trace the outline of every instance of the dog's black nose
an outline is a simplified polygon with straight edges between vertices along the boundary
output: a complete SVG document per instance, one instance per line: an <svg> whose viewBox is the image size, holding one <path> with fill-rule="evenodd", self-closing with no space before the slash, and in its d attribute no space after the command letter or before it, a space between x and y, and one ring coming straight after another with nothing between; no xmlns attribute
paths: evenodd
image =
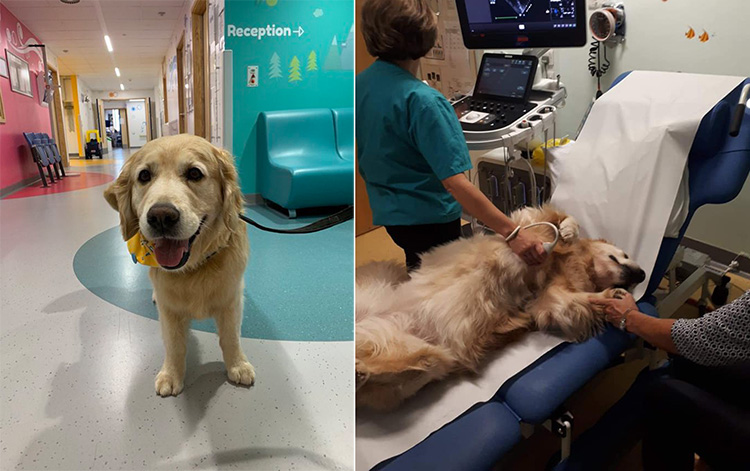
<svg viewBox="0 0 750 471"><path fill-rule="evenodd" d="M645 271L641 269L637 269L639 270L633 272L633 278L635 283L640 283L644 281L646 277Z"/></svg>
<svg viewBox="0 0 750 471"><path fill-rule="evenodd" d="M160 233L162 233L174 227L180 218L180 213L177 208L170 204L156 204L150 208L147 214L147 222L152 228Z"/></svg>

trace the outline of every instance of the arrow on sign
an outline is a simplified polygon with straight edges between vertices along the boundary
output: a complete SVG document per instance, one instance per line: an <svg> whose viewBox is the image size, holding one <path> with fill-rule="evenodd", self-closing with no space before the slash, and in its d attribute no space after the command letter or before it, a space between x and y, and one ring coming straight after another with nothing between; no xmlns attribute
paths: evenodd
<svg viewBox="0 0 750 471"><path fill-rule="evenodd" d="M294 33L298 35L298 37L302 37L301 36L304 32L303 28L300 26L295 30L293 30Z"/></svg>

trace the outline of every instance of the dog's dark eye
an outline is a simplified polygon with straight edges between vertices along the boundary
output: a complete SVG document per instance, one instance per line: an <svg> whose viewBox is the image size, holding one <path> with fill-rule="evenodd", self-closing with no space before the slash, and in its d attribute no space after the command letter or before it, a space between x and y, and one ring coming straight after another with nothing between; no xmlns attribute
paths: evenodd
<svg viewBox="0 0 750 471"><path fill-rule="evenodd" d="M203 178L203 174L201 170L195 167L189 168L186 174L187 179L193 181L197 181Z"/></svg>
<svg viewBox="0 0 750 471"><path fill-rule="evenodd" d="M151 174L149 170L144 169L139 172L138 178L139 182L144 183L148 183L151 179Z"/></svg>
<svg viewBox="0 0 750 471"><path fill-rule="evenodd" d="M624 254L624 257L626 260L630 258L629 257L627 254Z"/></svg>
<svg viewBox="0 0 750 471"><path fill-rule="evenodd" d="M611 255L608 257L613 261L619 264L619 263L615 256Z"/></svg>

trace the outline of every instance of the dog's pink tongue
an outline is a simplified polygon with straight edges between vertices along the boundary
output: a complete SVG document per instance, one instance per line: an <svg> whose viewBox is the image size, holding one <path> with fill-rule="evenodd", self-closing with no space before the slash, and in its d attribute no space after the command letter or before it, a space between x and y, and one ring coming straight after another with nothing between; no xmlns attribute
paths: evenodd
<svg viewBox="0 0 750 471"><path fill-rule="evenodd" d="M162 238L154 242L154 250L157 261L162 267L173 267L179 264L184 254L188 249L189 243L189 239L182 240L178 240Z"/></svg>

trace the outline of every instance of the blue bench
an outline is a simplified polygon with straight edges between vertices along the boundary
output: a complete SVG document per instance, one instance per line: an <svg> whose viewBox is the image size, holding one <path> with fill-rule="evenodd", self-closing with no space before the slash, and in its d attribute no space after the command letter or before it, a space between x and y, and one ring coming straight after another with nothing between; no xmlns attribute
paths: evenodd
<svg viewBox="0 0 750 471"><path fill-rule="evenodd" d="M288 210L291 218L296 216L296 210L304 208L351 205L353 201L353 110L310 109L266 112L260 114L257 126L257 163L259 191L263 198Z"/></svg>
<svg viewBox="0 0 750 471"><path fill-rule="evenodd" d="M65 176L62 160L54 140L44 133L32 133L28 132L23 134L26 141L29 146L33 160L37 165L42 183L44 187L48 186L43 169L46 169L51 183L55 183L55 178L53 175L53 169L58 180Z"/></svg>

